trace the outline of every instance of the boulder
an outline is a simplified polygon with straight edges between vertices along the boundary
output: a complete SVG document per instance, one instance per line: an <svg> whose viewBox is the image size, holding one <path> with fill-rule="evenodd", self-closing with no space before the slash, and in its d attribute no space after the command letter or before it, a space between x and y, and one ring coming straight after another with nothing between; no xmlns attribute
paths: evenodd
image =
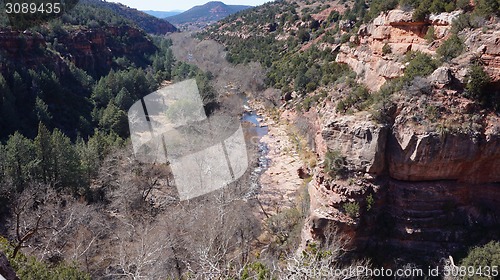
<svg viewBox="0 0 500 280"><path fill-rule="evenodd" d="M412 12L406 12L402 10L392 10L390 11L382 14L373 20L373 24L378 26L385 25L403 24L408 23L412 23L413 21L412 16Z"/></svg>
<svg viewBox="0 0 500 280"><path fill-rule="evenodd" d="M450 84L452 80L452 76L450 68L446 67L438 67L429 77L429 81L430 79L431 84L438 88L442 88L445 86Z"/></svg>
<svg viewBox="0 0 500 280"><path fill-rule="evenodd" d="M432 25L439 26L447 26L451 25L454 20L461 14L464 13L460 10L459 10L448 13L432 14L429 17L429 21Z"/></svg>

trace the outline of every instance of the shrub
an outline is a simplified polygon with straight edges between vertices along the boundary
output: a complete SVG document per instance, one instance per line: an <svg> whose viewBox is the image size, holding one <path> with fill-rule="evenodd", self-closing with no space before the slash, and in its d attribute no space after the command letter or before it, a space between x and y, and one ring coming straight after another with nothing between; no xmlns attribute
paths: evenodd
<svg viewBox="0 0 500 280"><path fill-rule="evenodd" d="M453 12L456 8L456 3L454 2L450 2L446 4L445 7L445 12Z"/></svg>
<svg viewBox="0 0 500 280"><path fill-rule="evenodd" d="M378 123L385 124L391 122L390 109L393 107L392 96L397 91L401 90L402 86L400 80L396 78L396 80L391 81L382 86L382 88L371 96L373 105L370 111L372 115L373 120Z"/></svg>
<svg viewBox="0 0 500 280"><path fill-rule="evenodd" d="M454 21L453 19L452 25L451 32L455 34L456 34L460 31L466 29L471 28L473 27L470 21L470 14L460 14Z"/></svg>
<svg viewBox="0 0 500 280"><path fill-rule="evenodd" d="M450 38L445 41L437 50L437 53L443 57L447 61L452 59L458 56L464 52L465 48L465 46L462 40L455 34L453 34Z"/></svg>
<svg viewBox="0 0 500 280"><path fill-rule="evenodd" d="M424 8L423 6L418 6L414 11L412 16L413 20L417 22L424 21L427 17L429 13L429 12L428 8Z"/></svg>
<svg viewBox="0 0 500 280"><path fill-rule="evenodd" d="M15 258L11 257L13 249L8 240L1 236L0 237L0 251L3 251L8 258L10 263L18 276L22 279L39 279L56 280L60 279L75 280L84 280L91 279L89 275L78 268L76 264L70 264L63 262L56 265L51 265L43 261L39 261L35 258L26 256L22 254L18 254Z"/></svg>
<svg viewBox="0 0 500 280"><path fill-rule="evenodd" d="M314 92L312 91L316 90L317 86L316 82L310 81L312 82L309 82L306 86L306 92Z"/></svg>
<svg viewBox="0 0 500 280"><path fill-rule="evenodd" d="M424 77L429 75L437 68L438 64L430 55L419 52L412 52L407 55L407 61L409 61L409 65L407 67L405 71L403 80L406 82L412 81L415 77L419 76Z"/></svg>
<svg viewBox="0 0 500 280"><path fill-rule="evenodd" d="M374 199L372 194L369 194L366 199L367 206L366 207L367 211L370 211L372 208L374 203Z"/></svg>
<svg viewBox="0 0 500 280"><path fill-rule="evenodd" d="M480 102L483 106L491 105L491 99L495 94L488 94L486 91L487 86L491 83L491 79L489 75L485 72L482 66L478 65L473 65L469 68L467 76L466 93L467 97L471 98Z"/></svg>
<svg viewBox="0 0 500 280"><path fill-rule="evenodd" d="M359 216L360 207L358 202L348 202L343 205L343 208L347 215L352 218L355 218Z"/></svg>
<svg viewBox="0 0 500 280"><path fill-rule="evenodd" d="M297 35L299 40L299 41L303 43L308 41L310 40L310 36L309 32L308 32L304 29L300 29Z"/></svg>
<svg viewBox="0 0 500 280"><path fill-rule="evenodd" d="M329 15L327 19L327 21L331 23L336 22L340 19L340 15L338 11L334 10L335 11L332 11Z"/></svg>
<svg viewBox="0 0 500 280"><path fill-rule="evenodd" d="M324 169L326 173L333 177L333 176L338 175L343 175L345 172L347 163L345 157L343 157L340 151L336 150L332 151L328 151L325 155L325 167Z"/></svg>
<svg viewBox="0 0 500 280"><path fill-rule="evenodd" d="M385 43L382 49L382 53L385 55L392 53L392 50L390 45L386 43Z"/></svg>
<svg viewBox="0 0 500 280"><path fill-rule="evenodd" d="M413 10L413 6L414 2L411 0L399 0L399 8L404 11L408 12L412 10Z"/></svg>
<svg viewBox="0 0 500 280"><path fill-rule="evenodd" d="M251 279L257 279L261 280L266 279L270 279L271 272L270 271L268 267L264 264L260 262L252 262L254 263L247 264L244 268L241 277L242 280Z"/></svg>
<svg viewBox="0 0 500 280"><path fill-rule="evenodd" d="M435 28L432 26L430 26L427 31L425 37L424 37L427 41L429 43L433 42L435 39Z"/></svg>
<svg viewBox="0 0 500 280"><path fill-rule="evenodd" d="M379 15L382 12L388 11L396 8L398 4L398 0L372 0L370 4L370 8L364 19L365 22L368 22ZM361 7L361 9L363 8L365 7Z"/></svg>
<svg viewBox="0 0 500 280"><path fill-rule="evenodd" d="M368 107L371 103L370 95L368 89L360 84L355 83L351 85L351 89L346 97L339 101L337 105L337 111L344 113L350 109L353 108L357 110L363 110Z"/></svg>
<svg viewBox="0 0 500 280"><path fill-rule="evenodd" d="M301 227L300 224L302 216L298 209L294 208L288 208L290 209L285 209L278 213L268 218L267 222L267 226L270 232L276 237L279 244L283 244L299 232Z"/></svg>
<svg viewBox="0 0 500 280"><path fill-rule="evenodd" d="M500 242L492 241L481 247L477 247L471 250L467 256L461 262L461 266L468 267L473 267L477 268L482 267L482 268L489 267L491 268L496 266L500 266ZM470 277L465 279L492 279L487 277L481 277L478 275L474 275L474 277Z"/></svg>
<svg viewBox="0 0 500 280"><path fill-rule="evenodd" d="M309 111L309 110L311 107L313 103L312 97L308 96L305 98L304 99L302 103L302 107L304 110L305 111Z"/></svg>
<svg viewBox="0 0 500 280"><path fill-rule="evenodd" d="M440 111L438 107L434 105L428 104L425 108L425 114L428 119L432 122L436 122L440 117Z"/></svg>
<svg viewBox="0 0 500 280"><path fill-rule="evenodd" d="M470 5L470 0L457 0L456 4L457 8L464 10L468 9Z"/></svg>
<svg viewBox="0 0 500 280"><path fill-rule="evenodd" d="M341 36L340 41L342 44L348 42L350 38L350 34L349 33L345 33Z"/></svg>
<svg viewBox="0 0 500 280"><path fill-rule="evenodd" d="M477 1L473 1L477 4L476 5L474 12L478 15L485 16L490 16L495 14L500 16L500 4L498 1L494 0L479 0Z"/></svg>

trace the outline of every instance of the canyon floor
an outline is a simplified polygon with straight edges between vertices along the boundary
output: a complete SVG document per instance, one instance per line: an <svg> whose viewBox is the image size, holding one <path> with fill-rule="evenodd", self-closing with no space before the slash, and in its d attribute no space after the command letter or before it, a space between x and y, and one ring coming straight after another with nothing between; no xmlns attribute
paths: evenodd
<svg viewBox="0 0 500 280"><path fill-rule="evenodd" d="M294 144L288 132L288 125L285 123L276 122L269 114L259 102L253 101L251 106L256 109L259 115L263 117L260 124L268 126L269 132L260 140L268 146L269 151L267 156L270 161L269 168L261 175L260 180L261 188L257 197L262 206L262 210L269 216L280 212L282 210L296 206L297 193L300 188L304 184L303 180L299 177L297 171L303 164ZM260 211L259 218L264 219L265 214Z"/></svg>

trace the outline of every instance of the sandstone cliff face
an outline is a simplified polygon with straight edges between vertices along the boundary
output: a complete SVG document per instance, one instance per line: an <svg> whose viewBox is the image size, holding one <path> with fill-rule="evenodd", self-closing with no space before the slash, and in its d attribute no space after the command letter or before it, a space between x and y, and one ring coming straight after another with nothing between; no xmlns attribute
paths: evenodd
<svg viewBox="0 0 500 280"><path fill-rule="evenodd" d="M146 53L152 54L156 49L153 43L138 29L126 26L120 27L108 27L104 29L79 30L69 34L58 41L66 45L67 52L62 54L73 62L77 67L98 73L106 73L111 68L113 58L124 56L129 57L139 56ZM126 41L121 42L118 38L126 38Z"/></svg>
<svg viewBox="0 0 500 280"><path fill-rule="evenodd" d="M304 244L322 237L325 228L333 224L352 239L354 248L364 256L368 255L376 261L389 261L397 259L419 263L435 264L443 257L464 252L470 245L496 238L500 232L500 119L496 117L485 118L485 132L475 134L454 132L441 134L426 131L403 122L396 121L391 127L372 122L366 114L343 116L337 114L331 105L320 109L320 137L315 137L321 150L339 150L346 160L346 165L350 172L348 178L332 177L324 173L321 165L317 167L309 187L311 202L311 213L303 232ZM358 215L354 216L343 208L346 203L358 203L360 207ZM368 196L373 196L374 202L368 202Z"/></svg>
<svg viewBox="0 0 500 280"><path fill-rule="evenodd" d="M428 20L415 23L412 19L412 13L399 10L392 10L374 19L372 23L361 26L356 37L351 39L357 46L341 45L336 60L337 62L348 64L358 75L361 81L371 90L376 91L388 80L402 76L405 68L401 60L402 56L410 51L420 51L434 55L437 48L449 36L452 22L460 15L461 11L431 15ZM495 82L500 82L500 23L491 23L487 29L477 30L463 30L458 35L465 38L466 53L455 59L450 64L450 74L461 82L464 82L468 67L461 67L472 59L479 60L485 65L485 69ZM435 41L429 43L424 37L431 26L435 31ZM381 49L387 44L391 49L391 53L385 55Z"/></svg>
<svg viewBox="0 0 500 280"><path fill-rule="evenodd" d="M437 40L441 40L447 36L452 22L461 12L445 13L438 15L432 15L427 21L415 22L412 19L412 13L399 10L393 10L376 17L372 23L360 26L357 36L358 46L352 47L345 45L341 46L336 61L340 63L347 63L361 78L362 82L366 84L371 90L377 90L388 80L399 77L403 74L404 65L401 61L401 56L410 51L420 51L433 54L435 51L435 44L429 44L424 37L431 26L435 29L435 36ZM384 54L382 50L386 43L391 49L391 54Z"/></svg>
<svg viewBox="0 0 500 280"><path fill-rule="evenodd" d="M457 81L463 85L471 61L478 60L485 64L485 69L494 82L500 82L500 42L499 23L494 23L480 30L465 30L459 33L467 47L465 53L440 67L425 79L431 89L420 97L406 89L393 100L396 107L391 124L383 125L376 123L367 112L358 112L351 115L342 115L336 111L335 101L342 97L342 92L333 90L331 102L315 109L318 117L310 122L316 124L315 146L320 158L324 158L326 151L338 151L345 159L345 167L350 171L348 176L332 176L324 173L324 162L315 168L309 188L311 200L311 213L303 232L303 245L320 238L327 227L334 225L351 238L353 247L362 256L368 255L378 262L394 266L394 260L424 264L437 264L443 257L463 255L469 247L498 238L500 233L500 118L497 113L482 110L470 100L464 98L457 90ZM447 37L451 22L459 12L432 16L427 22L412 23L411 14L396 10L380 16L372 23L361 27L358 34L359 44L353 47L340 45L337 61L351 66L364 84L372 90L377 90L388 80L402 76L405 66L401 61L401 56L410 50L419 50L435 56L436 46ZM435 29L438 40L430 46L423 37L431 24ZM424 111L433 106L439 109L439 117L431 122ZM360 212L355 215L345 210L346 203L358 203ZM384 55L381 49L386 43L392 47L392 53ZM368 197L374 197L371 203Z"/></svg>
<svg viewBox="0 0 500 280"><path fill-rule="evenodd" d="M64 47L58 49L62 57L60 57L51 52L46 51L47 43L44 37L37 33L25 32L6 30L0 30L0 50L2 50L6 60L10 59L21 62L29 68L39 66L37 65L55 66L56 72L64 71L65 63L63 57L69 59L78 67L90 72L101 74L107 73L111 67L113 58L125 56L133 61L135 57L139 57L145 54L150 54L156 52L156 47L146 36L143 32L133 27L124 26L122 27L108 27L104 29L79 29L58 37L58 44ZM0 68L3 72L8 70L7 64L1 63Z"/></svg>
<svg viewBox="0 0 500 280"><path fill-rule="evenodd" d="M403 264L407 262L435 264L440 262L441 258L446 258L451 255L457 258L457 254L466 253L468 246L485 242L498 238L499 230L499 194L499 184L484 184L478 185L453 181L401 181L390 179L384 182L384 188L374 196L377 202L369 212L365 208L361 210L365 218L361 218L356 226L355 235L357 250L369 252L376 260L391 260L400 259Z"/></svg>
<svg viewBox="0 0 500 280"><path fill-rule="evenodd" d="M39 34L34 34L30 32L26 32L7 30L0 30L0 38L3 40L0 40L0 48L11 54L16 54L19 50L24 49L27 51L33 51L37 48L46 46L44 38Z"/></svg>
<svg viewBox="0 0 500 280"><path fill-rule="evenodd" d="M335 150L346 156L349 170L371 173L372 174L379 174L383 171L385 163L385 151L387 139L387 127L385 126L376 124L369 120L360 120L355 116L345 116L341 117L336 117L325 123L321 131L321 136L327 145L327 149L332 151Z"/></svg>
<svg viewBox="0 0 500 280"><path fill-rule="evenodd" d="M400 180L411 181L454 180L471 183L481 183L500 182L500 138L498 133L473 135L467 134L447 134L441 135L435 132L425 133L416 132L403 126L393 127L392 134L389 138L387 154L389 173L392 178ZM498 131L500 123L495 123L497 132Z"/></svg>
<svg viewBox="0 0 500 280"><path fill-rule="evenodd" d="M473 57L480 59L485 66L485 71L492 77L493 81L500 82L500 23L490 25L490 28L486 30L476 30L468 32L465 42L469 52L464 55L464 57L469 59ZM460 69L456 69L457 74L461 72Z"/></svg>
<svg viewBox="0 0 500 280"><path fill-rule="evenodd" d="M56 73L60 73L64 67L63 62L58 56L50 54L40 56L41 50L46 49L46 42L42 35L36 33L7 30L0 30L0 58L3 58L0 62L0 73L4 73L9 70L9 60L11 59L29 67L35 67L39 65L53 65Z"/></svg>

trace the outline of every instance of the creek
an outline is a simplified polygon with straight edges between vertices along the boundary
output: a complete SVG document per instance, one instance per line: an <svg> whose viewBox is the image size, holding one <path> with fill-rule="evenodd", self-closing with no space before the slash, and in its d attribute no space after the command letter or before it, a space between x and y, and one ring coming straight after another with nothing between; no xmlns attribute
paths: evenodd
<svg viewBox="0 0 500 280"><path fill-rule="evenodd" d="M262 137L268 134L269 130L267 126L262 126L260 121L263 117L256 113L256 111L251 108L248 103L248 99L244 98L244 104L243 106L245 110L241 118L241 121L250 123L248 130L249 134L253 136L251 140L251 144L257 144L257 164L250 167L254 169L252 169L250 177L251 186L250 187L250 191L247 195L247 198L257 194L260 188L259 180L261 175L266 171L269 166L270 162L269 158L267 157L269 150L268 145L260 141Z"/></svg>

